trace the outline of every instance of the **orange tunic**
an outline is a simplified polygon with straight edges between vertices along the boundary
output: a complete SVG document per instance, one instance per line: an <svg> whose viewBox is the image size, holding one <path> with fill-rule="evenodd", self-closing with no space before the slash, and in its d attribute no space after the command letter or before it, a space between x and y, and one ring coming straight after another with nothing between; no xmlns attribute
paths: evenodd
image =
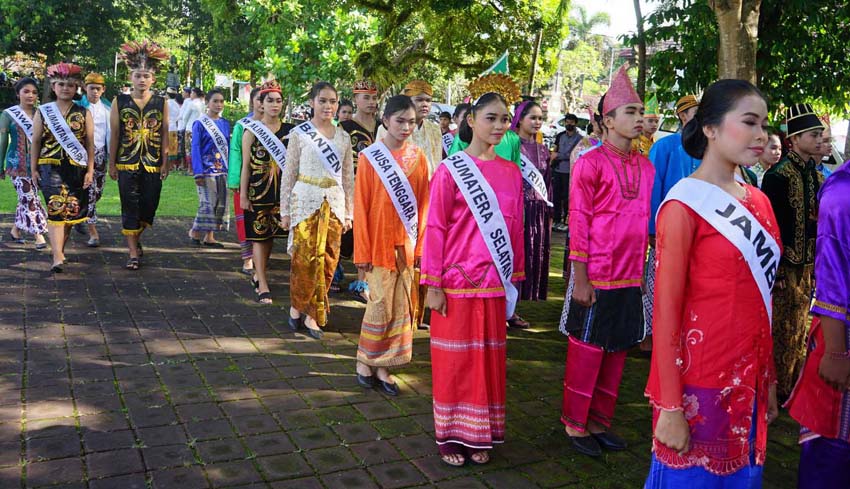
<svg viewBox="0 0 850 489"><path fill-rule="evenodd" d="M401 167L408 179L417 200L419 237L414 249L410 243L403 224L380 178L362 151L358 157L358 170L355 183L354 228L354 263L370 263L374 266L396 271L396 247L404 247L407 267L413 267L415 257L421 257L429 194L428 178L429 174L428 165L424 152L412 143L406 142L398 151L392 151L392 155Z"/></svg>

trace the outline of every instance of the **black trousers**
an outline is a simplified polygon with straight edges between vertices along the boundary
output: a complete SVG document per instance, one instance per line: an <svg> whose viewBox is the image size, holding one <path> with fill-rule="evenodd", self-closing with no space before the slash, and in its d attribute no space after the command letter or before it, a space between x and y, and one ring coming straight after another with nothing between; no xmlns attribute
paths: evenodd
<svg viewBox="0 0 850 489"><path fill-rule="evenodd" d="M144 227L153 225L155 214L159 203L162 186L161 173L152 173L142 170L135 171L119 171L118 184L121 203L123 234L139 234Z"/></svg>
<svg viewBox="0 0 850 489"><path fill-rule="evenodd" d="M553 172L554 223L562 222L566 220L568 210L569 182L570 173L565 173Z"/></svg>

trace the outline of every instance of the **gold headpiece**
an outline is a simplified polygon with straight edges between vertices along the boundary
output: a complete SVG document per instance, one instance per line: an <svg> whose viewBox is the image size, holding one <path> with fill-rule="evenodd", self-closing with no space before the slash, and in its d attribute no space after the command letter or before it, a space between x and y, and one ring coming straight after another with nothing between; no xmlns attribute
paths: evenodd
<svg viewBox="0 0 850 489"><path fill-rule="evenodd" d="M504 97L509 106L521 100L522 97L520 89L516 82L508 75L504 74L489 74L484 76L480 77L469 84L468 89L473 100L477 99L485 93L492 92L498 93Z"/></svg>
<svg viewBox="0 0 850 489"><path fill-rule="evenodd" d="M423 80L412 80L405 85L402 93L404 95L412 97L423 93L429 96L429 97L433 95L433 89L431 85L427 82Z"/></svg>
<svg viewBox="0 0 850 489"><path fill-rule="evenodd" d="M267 93L274 92L281 93L281 88L279 84L276 80L271 80L264 82L261 86L259 94L261 95Z"/></svg>
<svg viewBox="0 0 850 489"><path fill-rule="evenodd" d="M86 85L91 84L95 84L106 85L105 78L100 73L92 72L85 76L84 83Z"/></svg>
<svg viewBox="0 0 850 489"><path fill-rule="evenodd" d="M168 59L168 52L155 43L144 39L142 42L132 41L121 46L121 57L131 71L139 70L156 72L159 63Z"/></svg>

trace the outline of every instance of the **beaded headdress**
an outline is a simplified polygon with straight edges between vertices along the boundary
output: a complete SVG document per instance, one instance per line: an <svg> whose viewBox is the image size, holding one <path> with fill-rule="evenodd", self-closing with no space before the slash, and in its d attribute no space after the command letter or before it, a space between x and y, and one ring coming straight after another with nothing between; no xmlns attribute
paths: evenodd
<svg viewBox="0 0 850 489"><path fill-rule="evenodd" d="M377 94L378 90L377 85L373 81L366 79L357 81L354 85L353 90L354 94L360 93L371 94Z"/></svg>
<svg viewBox="0 0 850 489"><path fill-rule="evenodd" d="M168 52L155 43L147 40L140 41L133 41L126 43L121 46L121 57L129 69L132 71L138 70L155 72L160 63L168 59Z"/></svg>

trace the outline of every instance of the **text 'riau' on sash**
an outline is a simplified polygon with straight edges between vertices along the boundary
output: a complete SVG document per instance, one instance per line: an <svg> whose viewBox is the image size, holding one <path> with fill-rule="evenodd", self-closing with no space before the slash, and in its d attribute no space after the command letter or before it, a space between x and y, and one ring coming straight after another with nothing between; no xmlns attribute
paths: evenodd
<svg viewBox="0 0 850 489"><path fill-rule="evenodd" d="M539 197L546 202L547 206L552 207L554 206L548 199L548 190L543 176L533 163L525 155L521 153L521 159L520 166L523 178L534 190Z"/></svg>

